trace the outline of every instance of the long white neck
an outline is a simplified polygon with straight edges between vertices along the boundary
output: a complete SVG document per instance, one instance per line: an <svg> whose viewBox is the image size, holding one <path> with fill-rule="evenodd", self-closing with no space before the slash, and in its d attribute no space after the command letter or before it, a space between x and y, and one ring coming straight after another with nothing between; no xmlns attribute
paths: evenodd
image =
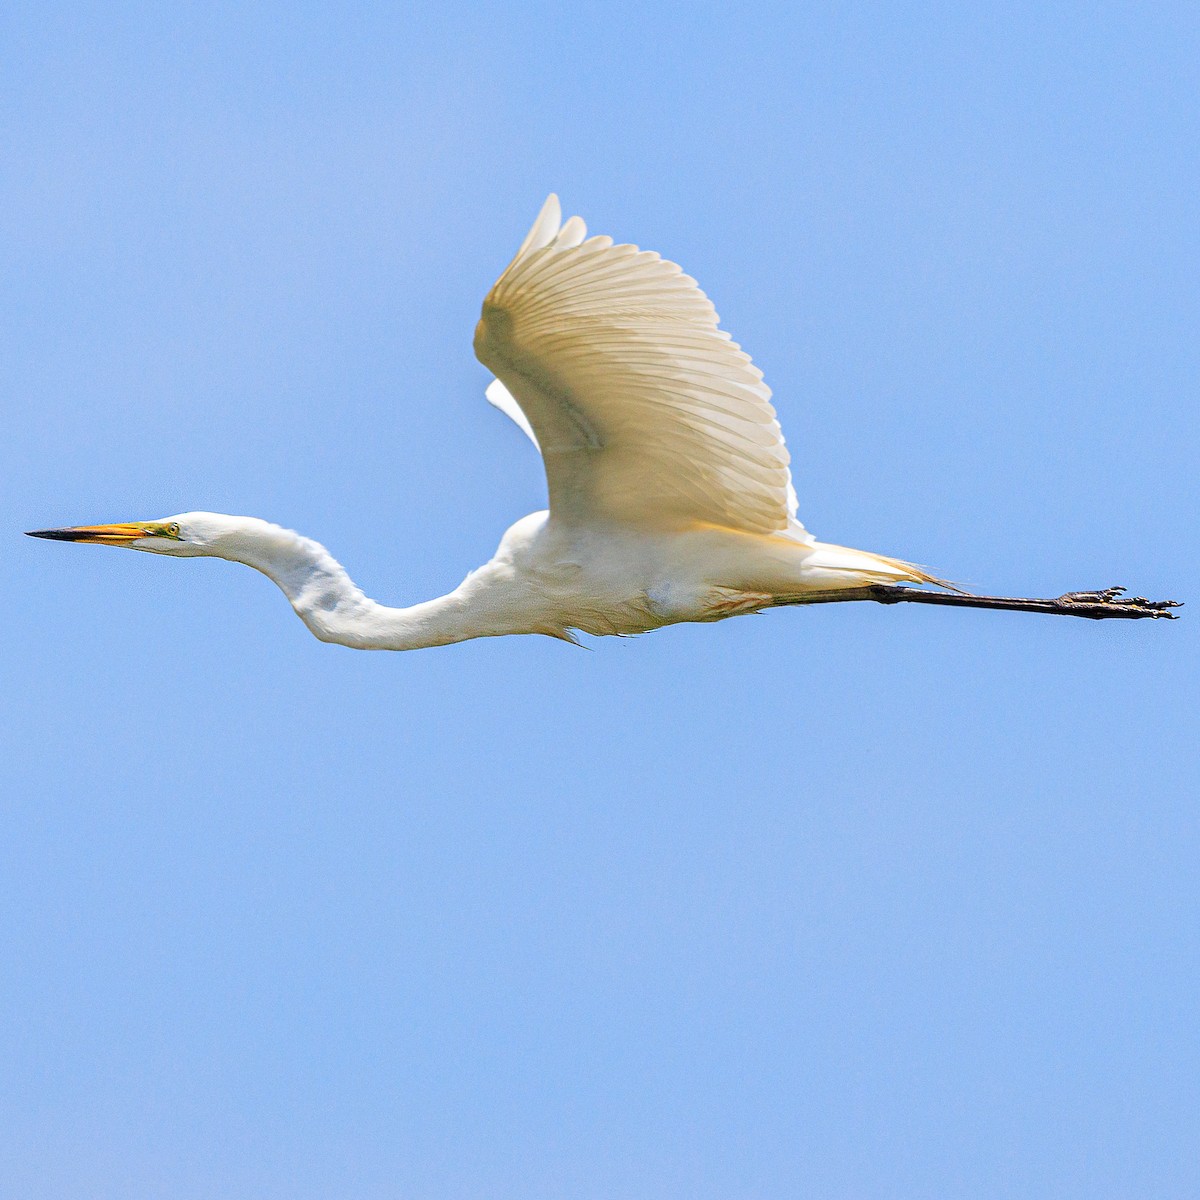
<svg viewBox="0 0 1200 1200"><path fill-rule="evenodd" d="M485 567L449 594L404 609L384 606L364 595L337 560L318 542L257 518L229 518L231 528L212 540L205 553L252 566L273 580L287 597L297 614L318 639L361 649L405 650L443 645L472 638L524 631L511 626L495 587L489 587Z"/></svg>

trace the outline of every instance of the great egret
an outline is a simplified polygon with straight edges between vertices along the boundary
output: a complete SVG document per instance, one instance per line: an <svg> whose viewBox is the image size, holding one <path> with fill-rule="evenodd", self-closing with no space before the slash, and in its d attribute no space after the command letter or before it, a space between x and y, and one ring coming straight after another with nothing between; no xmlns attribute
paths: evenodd
<svg viewBox="0 0 1200 1200"><path fill-rule="evenodd" d="M712 621L776 606L859 600L1026 610L1093 618L1170 617L1174 602L1119 597L1123 589L1070 593L1053 600L971 596L896 558L819 542L798 522L785 445L761 372L719 326L714 307L692 278L656 254L587 234L579 216L562 222L558 198L551 194L516 255L485 299L474 342L476 355L495 375L486 397L523 429L543 455L550 509L524 517L506 532L494 557L449 594L405 609L384 606L365 596L321 544L261 519L194 512L154 521L37 531L30 536L119 546L178 557L215 556L255 567L277 584L318 639L364 649L413 649L502 634L539 633L574 642L576 630L596 635L640 633L678 622ZM903 584L933 585L947 590L922 591Z"/></svg>

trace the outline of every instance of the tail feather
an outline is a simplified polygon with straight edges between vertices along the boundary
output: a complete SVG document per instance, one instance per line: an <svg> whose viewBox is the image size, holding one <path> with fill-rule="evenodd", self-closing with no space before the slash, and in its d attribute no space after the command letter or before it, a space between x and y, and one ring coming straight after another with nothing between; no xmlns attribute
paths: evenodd
<svg viewBox="0 0 1200 1200"><path fill-rule="evenodd" d="M910 582L934 585L961 592L961 588L950 582L929 573L920 566L888 556L827 543L818 542L813 546L812 553L806 557L804 565L806 573L817 575L828 573L831 583L842 587L867 586L872 584Z"/></svg>

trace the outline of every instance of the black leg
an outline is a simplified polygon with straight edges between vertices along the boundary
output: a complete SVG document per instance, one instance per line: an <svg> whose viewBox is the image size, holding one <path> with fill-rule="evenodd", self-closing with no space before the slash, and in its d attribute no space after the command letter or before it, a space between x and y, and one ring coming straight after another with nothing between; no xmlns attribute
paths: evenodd
<svg viewBox="0 0 1200 1200"><path fill-rule="evenodd" d="M1054 599L995 597L975 596L970 594L920 590L896 585L875 585L865 589L863 598L886 604L911 603L1045 613L1078 617L1097 620L1115 618L1133 619L1150 618L1175 618L1176 614L1168 610L1182 606L1178 601L1151 601L1143 597L1123 597L1124 588L1114 587L1098 591L1071 592ZM850 598L846 593L839 593L839 599Z"/></svg>

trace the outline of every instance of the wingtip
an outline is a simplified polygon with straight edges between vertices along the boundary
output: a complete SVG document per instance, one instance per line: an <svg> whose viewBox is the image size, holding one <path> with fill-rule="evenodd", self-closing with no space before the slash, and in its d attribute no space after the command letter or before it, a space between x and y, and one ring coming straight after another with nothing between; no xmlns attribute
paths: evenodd
<svg viewBox="0 0 1200 1200"><path fill-rule="evenodd" d="M557 194L552 192L548 196L516 255L517 259L528 252L540 249L553 241L561 225L561 207Z"/></svg>

